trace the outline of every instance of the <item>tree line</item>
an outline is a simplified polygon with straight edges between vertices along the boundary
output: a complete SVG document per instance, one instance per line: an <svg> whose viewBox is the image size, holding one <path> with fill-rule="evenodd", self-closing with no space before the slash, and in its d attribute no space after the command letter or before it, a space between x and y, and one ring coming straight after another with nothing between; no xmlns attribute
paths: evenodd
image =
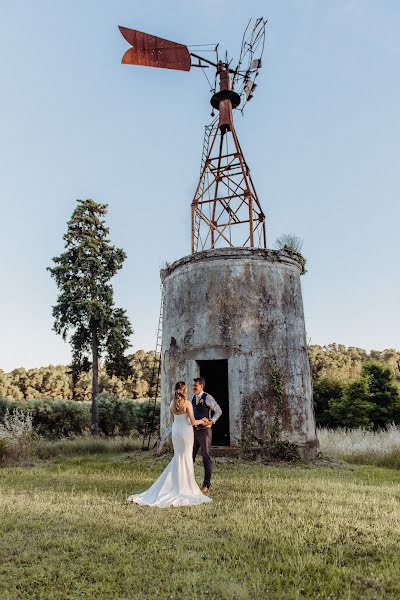
<svg viewBox="0 0 400 600"><path fill-rule="evenodd" d="M106 392L121 400L154 397L156 382L153 377L154 353L141 351L127 354L133 329L125 310L115 306L111 280L121 268L126 258L124 250L111 244L105 219L108 205L98 203L91 199L79 199L63 236L65 247L63 252L53 258L53 265L46 267L58 288L57 302L52 306L53 330L70 344L72 359L70 365L55 365L34 369L17 368L8 373L0 369L0 398L17 401L46 399L79 401L90 400L91 433L97 435L99 421L98 400L101 393ZM313 383L315 412L318 425L337 426L377 426L390 420L398 422L398 403L400 376L400 353L393 349L367 352L360 348L332 344L325 346L309 345L309 357ZM281 244L294 245L290 237L279 240Z"/></svg>
<svg viewBox="0 0 400 600"><path fill-rule="evenodd" d="M369 429L385 428L389 423L400 424L400 352L393 349L379 351L373 350L368 353L364 349L334 344L326 346L310 346L309 351L311 369L313 380L313 400L317 426L334 428L341 427L352 428L361 427Z"/></svg>
<svg viewBox="0 0 400 600"><path fill-rule="evenodd" d="M27 369L21 367L8 372L0 369L0 398L15 400L31 400L44 398L83 401L90 401L92 397L92 377L90 371L84 371L79 374L77 381L73 381L72 365L49 365L44 367ZM153 375L153 368L155 356L154 351L147 352L140 350L127 356L132 374L125 378L121 378L115 375L109 375L106 370L103 361L99 361L99 393L104 391L109 392L121 399L141 399L153 395L150 391L150 386L156 384Z"/></svg>
<svg viewBox="0 0 400 600"><path fill-rule="evenodd" d="M383 427L390 422L400 423L400 352L393 349L367 351L361 348L351 347L333 343L328 345L310 345L308 349L313 383L313 397L317 425L321 427ZM92 397L92 380L90 372L81 372L76 382L73 382L72 365L50 365L45 367L30 369L18 368L6 373L0 369L0 397L12 400L31 400L44 398L83 401L90 401ZM154 352L139 351L126 355L132 374L124 378L108 374L103 361L99 362L99 393L108 392L121 399L138 399L151 396L150 385L157 385L153 378Z"/></svg>

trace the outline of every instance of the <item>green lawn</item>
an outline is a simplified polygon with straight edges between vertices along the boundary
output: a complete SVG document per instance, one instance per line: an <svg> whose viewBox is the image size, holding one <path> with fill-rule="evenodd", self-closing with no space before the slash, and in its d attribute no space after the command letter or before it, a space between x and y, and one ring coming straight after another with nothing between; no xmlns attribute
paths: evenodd
<svg viewBox="0 0 400 600"><path fill-rule="evenodd" d="M0 468L0 600L93 598L97 599L209 599L380 598L400 598L400 471L355 465L346 467L312 466L274 466L236 462L214 462L212 503L201 506L163 509L124 504L128 495L147 488L165 467L170 457L156 458L139 450L125 453L69 456L29 467ZM202 479L201 461L197 459L196 474L198 482Z"/></svg>

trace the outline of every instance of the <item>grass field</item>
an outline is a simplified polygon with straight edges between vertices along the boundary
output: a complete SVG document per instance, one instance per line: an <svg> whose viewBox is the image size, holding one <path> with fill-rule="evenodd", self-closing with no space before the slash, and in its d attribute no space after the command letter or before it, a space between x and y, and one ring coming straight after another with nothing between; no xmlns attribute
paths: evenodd
<svg viewBox="0 0 400 600"><path fill-rule="evenodd" d="M214 462L212 503L201 506L163 509L144 507L125 502L127 495L147 488L162 471L171 457L156 458L139 450L120 453L82 454L54 458L28 467L0 468L0 600L93 598L100 599L199 599L390 598L400 598L399 552L400 544L400 471L355 465L322 466L249 464L240 462ZM197 481L201 483L202 469L200 459L196 466Z"/></svg>

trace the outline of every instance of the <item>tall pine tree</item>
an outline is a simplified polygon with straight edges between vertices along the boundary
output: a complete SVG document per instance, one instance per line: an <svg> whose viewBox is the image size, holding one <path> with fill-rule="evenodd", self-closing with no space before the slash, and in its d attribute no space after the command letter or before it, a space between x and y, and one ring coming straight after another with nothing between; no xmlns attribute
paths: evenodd
<svg viewBox="0 0 400 600"><path fill-rule="evenodd" d="M68 331L72 348L72 360L71 369L73 389L76 384L82 371L92 370L92 396L91 431L94 436L98 434L98 402L99 384L98 380L99 360L105 352L105 369L110 376L115 375L121 378L126 378L133 373L129 361L124 353L130 345L129 336L134 332L124 309L114 307L113 292L110 280L121 268L127 255L122 249L112 246L108 237L109 231L103 218L107 213L108 204L100 204L91 199L79 200L68 224L67 233L62 236L66 243L64 252L53 259L55 266L46 268L55 280L59 290L57 304L51 308L55 321L52 329L66 341Z"/></svg>

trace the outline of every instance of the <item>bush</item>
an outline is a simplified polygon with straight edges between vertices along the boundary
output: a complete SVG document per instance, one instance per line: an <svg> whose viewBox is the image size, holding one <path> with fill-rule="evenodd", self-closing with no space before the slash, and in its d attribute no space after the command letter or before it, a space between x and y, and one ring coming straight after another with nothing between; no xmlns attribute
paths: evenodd
<svg viewBox="0 0 400 600"><path fill-rule="evenodd" d="M142 434L145 426L145 423L151 421L152 413L154 404L154 400L143 402L121 400L115 394L108 392L99 393L99 428L104 434L109 436L116 435L127 435L133 433ZM159 403L157 401L154 422L154 429L159 427L160 411Z"/></svg>
<svg viewBox="0 0 400 600"><path fill-rule="evenodd" d="M393 370L386 365L374 360L369 360L363 363L360 376L356 379L346 383L327 376L320 377L313 383L313 397L317 427L345 427L351 429L358 427L377 430L386 428L390 423L400 424L400 389L396 382Z"/></svg>
<svg viewBox="0 0 400 600"><path fill-rule="evenodd" d="M395 382L395 378L393 370L377 361L370 360L365 362L362 368L363 375L368 378L370 399L372 406L369 416L374 429L378 429L385 428L390 422L400 424L400 390Z"/></svg>
<svg viewBox="0 0 400 600"><path fill-rule="evenodd" d="M0 427L0 463L7 464L17 462L22 458L27 458L32 457L35 453L35 434L33 430L32 416L29 412L25 413L15 408L11 411L6 407Z"/></svg>
<svg viewBox="0 0 400 600"><path fill-rule="evenodd" d="M324 376L318 379L313 385L313 401L317 426L322 427L334 427L338 425L338 423L331 411L331 403L339 401L342 397L345 385L340 381L331 377Z"/></svg>
<svg viewBox="0 0 400 600"><path fill-rule="evenodd" d="M77 436L90 432L91 402L64 400L54 400L50 398L45 398L38 400L28 400L20 401L0 399L0 424L4 422L7 411L19 410L22 414L31 414L33 430L39 435L50 438L60 438L70 436ZM98 396L99 418L99 433L108 436L120 435L124 436L142 434L145 423L151 420L154 400L144 402L120 399L115 394L108 392L103 392ZM159 427L159 402L157 401L154 425L155 430Z"/></svg>
<svg viewBox="0 0 400 600"><path fill-rule="evenodd" d="M82 434L89 426L89 415L90 405L85 402L80 402L64 400L59 400L46 399L42 400L38 400L26 401L33 414L33 424L35 431L41 435L52 437L61 437Z"/></svg>
<svg viewBox="0 0 400 600"><path fill-rule="evenodd" d="M369 385L368 378L363 376L359 379L346 385L341 398L337 399L333 399L329 401L329 406L331 413L340 426L347 427L351 429L356 428L367 428L371 427L370 414L373 405L370 399Z"/></svg>

